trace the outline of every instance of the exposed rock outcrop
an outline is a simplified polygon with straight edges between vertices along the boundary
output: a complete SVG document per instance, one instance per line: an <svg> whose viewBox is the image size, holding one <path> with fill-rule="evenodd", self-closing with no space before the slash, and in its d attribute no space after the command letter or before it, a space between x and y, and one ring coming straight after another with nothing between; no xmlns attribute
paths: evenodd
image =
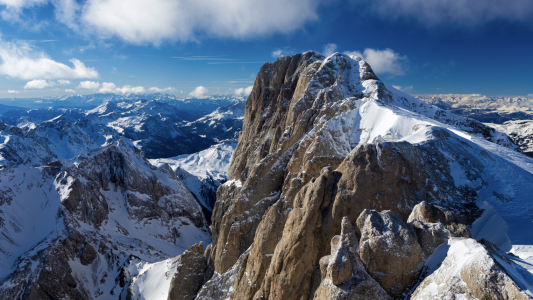
<svg viewBox="0 0 533 300"><path fill-rule="evenodd" d="M341 235L336 235L331 242L331 254L320 259L320 263L321 281L320 285L314 294L314 299L318 300L327 299L391 299L385 291L366 271L358 255L358 244L354 229L347 218L343 218L342 223Z"/></svg>
<svg viewBox="0 0 533 300"><path fill-rule="evenodd" d="M204 283L211 278L206 278L207 265L207 261L204 255L204 247L203 243L196 244L188 248L179 258L177 264L177 268L171 281L168 296L168 300L189 300L194 299L196 295ZM209 276L209 272L207 272L207 276Z"/></svg>
<svg viewBox="0 0 533 300"><path fill-rule="evenodd" d="M389 211L378 212L369 210L364 210L357 220L357 225L361 232L361 239L359 247L359 255L368 273L393 297L398 297L414 284L423 266L423 258L421 248L416 234L410 225L406 223L398 216Z"/></svg>

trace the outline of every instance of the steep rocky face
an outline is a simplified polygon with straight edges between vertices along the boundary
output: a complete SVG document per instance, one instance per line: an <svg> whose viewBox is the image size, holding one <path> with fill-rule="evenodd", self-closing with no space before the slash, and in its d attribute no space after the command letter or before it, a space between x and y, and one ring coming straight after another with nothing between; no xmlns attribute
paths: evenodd
<svg viewBox="0 0 533 300"><path fill-rule="evenodd" d="M199 245L196 244L190 247L179 257L174 275L170 284L170 288L168 294L168 300L187 300L194 299L199 290L206 281L210 279L210 274L208 270L207 261L203 254L204 254L204 244L200 243Z"/></svg>
<svg viewBox="0 0 533 300"><path fill-rule="evenodd" d="M392 297L398 296L414 285L426 258L450 236L468 236L476 221L484 212L476 205L479 193L491 201L497 200L489 195L494 190L504 191L500 183L493 185L493 172L487 165L497 162L503 167L515 164L487 151L495 149L502 153L520 156L515 145L505 136L476 121L456 116L404 94L389 89L377 79L369 65L360 59L338 54L326 58L313 52L280 58L274 64L265 64L257 76L253 91L246 103L244 125L229 170L227 182L219 187L212 219L213 241L206 252L208 262L217 272L203 287L197 298L210 297L217 299L317 299L345 293L333 288L327 293L323 282L336 282L338 288L346 278L349 270L343 258L337 271L328 270L332 258L321 259L329 255L348 258L330 243L340 233L343 217L353 224L365 209L380 211L387 210L395 216L393 223L406 238L395 240L393 249L414 248L418 258L409 263L408 275L388 273L389 282L373 276L372 272L382 267L363 263L365 271ZM424 200L441 208L442 220L406 224L415 206ZM372 239L380 240L390 228L385 226L375 238L367 234L364 240L362 228L354 228L361 245ZM523 169L521 173L527 186L533 186L533 176ZM519 203L525 203L525 194L516 194ZM362 263L369 256L358 250ZM415 230L422 230L420 238ZM390 257L398 253L391 250ZM221 283L223 291L216 287Z"/></svg>
<svg viewBox="0 0 533 300"><path fill-rule="evenodd" d="M200 207L167 164L157 168L149 164L142 154L136 153L120 143L70 161L57 161L40 168L22 166L4 169L1 175L2 186L0 194L1 224L0 262L1 266L0 299L110 299L125 298L128 292L128 275L141 267L142 262L152 262L180 254L191 244L200 240L209 241L209 233ZM129 263L138 260L138 264Z"/></svg>

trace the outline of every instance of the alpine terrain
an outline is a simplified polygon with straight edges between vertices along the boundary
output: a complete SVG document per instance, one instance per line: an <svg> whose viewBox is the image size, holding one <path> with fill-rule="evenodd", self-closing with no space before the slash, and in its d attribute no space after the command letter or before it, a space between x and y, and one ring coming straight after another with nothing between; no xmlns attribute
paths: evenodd
<svg viewBox="0 0 533 300"><path fill-rule="evenodd" d="M244 106L239 101L217 106L200 112L155 99L108 100L89 108L49 108L2 116L1 130L0 211L0 299L284 299L533 299L533 158L527 156L529 140L517 140L514 131L526 132L525 123L488 124L441 109L437 105L421 101L383 83L364 60L356 56L335 53L327 57L313 51L287 56L262 66Z"/></svg>
<svg viewBox="0 0 533 300"><path fill-rule="evenodd" d="M251 94L246 102L243 128L228 171L228 181L219 187L212 217L212 242L204 249L189 249L176 269L167 299L389 299L398 298L427 299L530 299L533 295L533 239L532 222L533 160L523 154L508 136L472 119L458 116L421 101L383 84L365 61L357 57L335 53L327 58L313 51L277 59L273 64L266 63L259 72ZM211 275L209 268L214 270L214 276L205 283L206 277Z"/></svg>

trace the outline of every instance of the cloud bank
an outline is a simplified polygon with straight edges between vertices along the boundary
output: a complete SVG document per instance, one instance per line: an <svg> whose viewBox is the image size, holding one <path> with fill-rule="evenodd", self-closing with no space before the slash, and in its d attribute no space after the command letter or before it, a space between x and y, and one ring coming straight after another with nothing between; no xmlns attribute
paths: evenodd
<svg viewBox="0 0 533 300"><path fill-rule="evenodd" d="M5 42L0 39L0 58L3 62L0 66L0 74L9 76L13 78L28 80L37 79L63 79L67 78L71 79L80 78L96 78L100 75L94 68L86 67L84 63L77 59L69 59L73 66L72 68L62 63L53 60L43 52L38 50L29 43L23 41L13 42Z"/></svg>
<svg viewBox="0 0 533 300"><path fill-rule="evenodd" d="M245 96L245 97L249 96L252 91L253 87L254 86L247 86L249 87L239 88L235 89L234 91L234 95L239 96Z"/></svg>
<svg viewBox="0 0 533 300"><path fill-rule="evenodd" d="M197 86L193 91L188 94L190 97L197 98L203 98L208 93L208 89L202 86Z"/></svg>
<svg viewBox="0 0 533 300"><path fill-rule="evenodd" d="M302 27L305 23L318 20L317 8L321 0L295 0L291 1L277 0L257 0L253 1L241 0L230 1L220 0L197 0L193 1L183 0L88 0L82 3L74 0L53 0L56 20L79 32L86 34L114 36L132 44L140 44L149 43L159 45L165 41L195 41L200 34L218 38L244 39L259 36L269 35L275 33L290 33Z"/></svg>

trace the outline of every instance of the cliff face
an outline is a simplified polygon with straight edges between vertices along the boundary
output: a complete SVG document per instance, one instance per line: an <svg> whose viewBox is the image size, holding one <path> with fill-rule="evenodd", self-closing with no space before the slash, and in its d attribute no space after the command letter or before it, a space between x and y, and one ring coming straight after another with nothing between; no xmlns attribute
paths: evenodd
<svg viewBox="0 0 533 300"><path fill-rule="evenodd" d="M480 195L498 187L490 185L486 166L488 162L501 160L488 153L485 146L489 144L506 153L515 153L516 147L507 137L476 121L456 116L387 87L376 76L369 65L359 58L336 54L326 58L314 52L305 52L265 64L258 74L253 90L246 103L244 125L230 167L227 182L219 187L212 219L213 242L205 249L209 265L216 271L215 275L199 292L198 299L327 299L373 299L386 292L390 297L398 297L413 287L427 259L437 247L451 237L471 238L474 228L478 238L485 237L475 221L485 213L480 207ZM415 217L406 224L415 206L424 200L437 205L444 217L431 223L420 223ZM351 252L339 241L343 222L354 227L354 239L368 246ZM381 222L354 226L365 210L388 211ZM379 257L398 256L396 264L405 273L383 274L386 269ZM496 239L501 247L510 245L508 235L501 233ZM379 245L387 244L400 253L376 251ZM335 260L350 261L352 267L334 268ZM390 232L409 233L405 238L395 239L389 236ZM530 172L522 171L529 187L533 180ZM418 253L417 259L404 254L411 251ZM383 233L377 236L368 235L376 230ZM465 134L474 142L464 139Z"/></svg>

